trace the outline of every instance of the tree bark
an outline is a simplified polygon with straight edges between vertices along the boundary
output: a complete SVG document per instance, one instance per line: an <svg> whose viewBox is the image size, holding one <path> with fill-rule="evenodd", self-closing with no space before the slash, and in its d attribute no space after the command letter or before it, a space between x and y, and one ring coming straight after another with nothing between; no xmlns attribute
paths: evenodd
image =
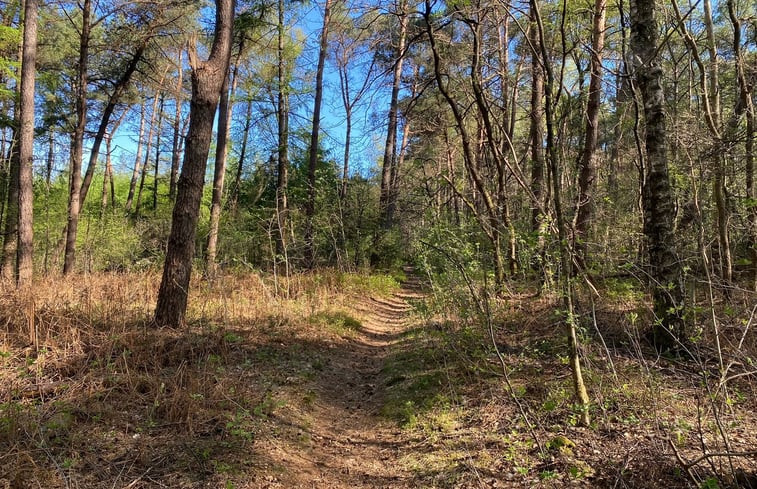
<svg viewBox="0 0 757 489"><path fill-rule="evenodd" d="M544 101L545 113L547 161L551 177L555 218L558 234L558 247L561 270L560 280L566 317L565 322L566 336L569 349L569 360L574 387L574 392L581 410L581 424L588 427L590 423L589 404L589 398L583 378L578 349L577 320L574 310L571 276L571 267L572 259L571 252L567 239L566 223L562 210L560 186L561 182L561 166L555 139L554 120L554 111L559 95L555 95L555 78L545 43L544 27L539 11L538 0L532 0L532 10L538 31L539 43L546 76L544 91ZM566 3L563 3L563 9L561 17L561 36L564 43L565 37L564 27L566 12ZM566 55L564 44L562 56ZM558 88L558 94L562 91Z"/></svg>
<svg viewBox="0 0 757 489"><path fill-rule="evenodd" d="M176 186L181 158L180 150L181 124L183 92L183 72L182 57L183 51L179 49L177 68L177 83L175 97L175 112L173 124L172 159L169 186L169 199L173 202L176 196Z"/></svg>
<svg viewBox="0 0 757 489"><path fill-rule="evenodd" d="M667 139L662 80L663 72L657 55L658 37L658 25L655 19L656 0L633 0L631 4L631 35L630 44L633 55L633 69L644 107L645 144L647 165L644 190L644 232L647 243L651 276L654 282L653 289L654 310L656 318L653 328L655 345L659 349L676 350L686 342L686 332L683 317L683 304L684 292L681 266L676 253L673 231L674 205L667 161Z"/></svg>
<svg viewBox="0 0 757 489"><path fill-rule="evenodd" d="M289 95L289 83L288 70L285 65L284 52L284 0L278 0L278 17L277 34L278 38L277 63L277 81L278 85L277 102L278 150L276 198L276 215L278 230L276 238L276 256L282 256L285 252L287 241L288 197L288 172L289 168L288 149L289 127L288 123ZM274 261L278 260L274 256Z"/></svg>
<svg viewBox="0 0 757 489"><path fill-rule="evenodd" d="M246 106L245 120L239 158L234 181L231 191L230 202L230 206L232 213L236 214L238 207L238 202L241 189L241 183L245 161L247 154L247 149L249 134L252 123L252 101L248 99Z"/></svg>
<svg viewBox="0 0 757 489"><path fill-rule="evenodd" d="M139 214L141 207L143 191L149 164L152 147L152 142L155 129L155 122L159 109L160 95L156 93L153 100L152 110L150 120L150 125L146 142L145 152L142 164L139 187L137 191L134 213Z"/></svg>
<svg viewBox="0 0 757 489"><path fill-rule="evenodd" d="M316 187L316 172L318 160L318 150L322 99L323 95L323 73L328 45L328 36L331 0L325 0L324 13L316 75L315 98L314 102L313 117L308 160L308 196L305 211L306 216L304 261L306 269L312 269L314 265L314 247L313 222L315 215Z"/></svg>
<svg viewBox="0 0 757 489"><path fill-rule="evenodd" d="M586 240L594 213L594 192L597 169L597 150L602 77L602 53L604 46L606 10L606 0L595 0L593 20L592 45L590 68L590 78L586 117L585 140L579 167L579 191L576 206L576 216L574 240L574 248L578 262L584 269L586 264Z"/></svg>
<svg viewBox="0 0 757 489"><path fill-rule="evenodd" d="M227 157L230 143L229 134L233 110L233 97L236 90L238 71L238 66L243 47L241 44L234 65L233 72L226 74L221 90L220 103L218 113L218 127L214 171L213 187L210 211L209 230L207 245L207 273L209 277L213 277L218 273L216 257L225 178ZM231 78L231 89L229 89L229 78Z"/></svg>
<svg viewBox="0 0 757 489"><path fill-rule="evenodd" d="M737 15L734 0L728 0L727 5L729 18L733 29L733 37L732 42L734 57L734 65L736 76L737 94L732 122L733 132L736 132L741 116L745 115L746 120L745 147L745 166L746 194L749 204L747 211L749 253L752 267L752 290L757 291L757 199L754 182L754 105L752 99L752 86L747 81L741 45L741 21Z"/></svg>
<svg viewBox="0 0 757 489"><path fill-rule="evenodd" d="M144 142L144 134L146 114L145 111L145 102L141 103L140 118L140 122L135 161L133 171L125 207L127 214L131 212L137 183L140 173L142 153Z"/></svg>
<svg viewBox="0 0 757 489"><path fill-rule="evenodd" d="M153 196L152 209L157 211L158 199L159 168L160 163L161 147L162 125L164 114L165 95L161 94L160 100L158 120L156 133L155 156L153 186Z"/></svg>
<svg viewBox="0 0 757 489"><path fill-rule="evenodd" d="M34 105L37 41L38 5L36 0L25 0L25 5L23 43L23 53L21 71L20 106L19 169L18 210L17 284L18 288L28 288L32 286L33 270L33 160L35 104Z"/></svg>
<svg viewBox="0 0 757 489"><path fill-rule="evenodd" d="M81 173L84 137L87 121L87 110L88 56L90 39L91 5L91 0L83 0L82 9L82 25L80 35L80 42L78 68L76 87L76 106L77 124L73 136L71 154L69 182L70 184L63 273L65 275L72 273L74 269L76 256L76 244L79 216L82 202L81 195L82 177Z"/></svg>
<svg viewBox="0 0 757 489"><path fill-rule="evenodd" d="M235 0L216 0L215 36L208 60L204 62L198 61L196 51L190 51L189 61L192 72L192 99L190 105L190 122L181 174L178 184L176 202L174 209L164 268L155 313L155 325L182 325L186 314L189 287L195 248L196 230L213 125L224 79L229 67Z"/></svg>
<svg viewBox="0 0 757 489"><path fill-rule="evenodd" d="M408 23L408 16L406 10L406 0L400 0L398 7L400 20L398 41L393 72L393 77L387 128L387 134L382 165L380 196L380 210L385 228L391 228L393 217L390 213L389 203L391 190L391 171L396 162L396 149L399 103L399 93L401 86L401 78L405 52Z"/></svg>
<svg viewBox="0 0 757 489"><path fill-rule="evenodd" d="M19 181L19 165L20 161L18 149L19 130L13 130L16 135L12 138L16 141L11 146L11 153L9 159L9 169L6 214L3 233L3 248L2 263L0 266L0 272L3 278L9 281L15 280L15 276L18 239L18 203Z"/></svg>

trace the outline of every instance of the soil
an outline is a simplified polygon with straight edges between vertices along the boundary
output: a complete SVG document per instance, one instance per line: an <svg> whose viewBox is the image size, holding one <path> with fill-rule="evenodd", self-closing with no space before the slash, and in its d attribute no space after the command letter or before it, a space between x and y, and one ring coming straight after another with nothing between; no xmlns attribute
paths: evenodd
<svg viewBox="0 0 757 489"><path fill-rule="evenodd" d="M423 298L418 278L413 277L402 283L402 289L390 297L366 297L351 306L361 319L361 326L351 336L341 339L347 343L339 346L331 343L328 363L309 386L314 398L306 417L308 427L299 426L298 436L305 442L292 444L291 440L271 439L259 443L258 448L276 457L276 469L255 477L265 479L261 482L252 481L235 487L288 488L398 488L415 487L413 474L402 468L398 461L409 442L408 435L393 421L381 415L381 410L385 403L386 383L384 372L389 354L397 345L402 335L413 324L412 307L407 300ZM281 419L285 423L294 421Z"/></svg>

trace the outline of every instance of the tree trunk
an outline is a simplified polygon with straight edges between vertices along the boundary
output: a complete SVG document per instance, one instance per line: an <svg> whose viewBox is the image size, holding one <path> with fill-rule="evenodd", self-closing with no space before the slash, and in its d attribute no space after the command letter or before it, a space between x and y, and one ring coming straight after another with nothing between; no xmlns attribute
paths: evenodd
<svg viewBox="0 0 757 489"><path fill-rule="evenodd" d="M129 111L127 107L122 113L109 132L105 134L106 152L106 161L103 176L103 182L101 198L101 217L103 216L108 204L108 183L110 184L111 204L114 208L115 204L115 189L113 177L112 160L112 139L113 135L117 130L120 125L125 118Z"/></svg>
<svg viewBox="0 0 757 489"><path fill-rule="evenodd" d="M234 181L231 191L230 202L230 208L234 214L237 212L239 196L241 191L241 183L245 161L247 154L247 149L249 133L252 123L252 100L247 100L245 120L239 158Z"/></svg>
<svg viewBox="0 0 757 489"><path fill-rule="evenodd" d="M3 278L9 281L15 280L15 276L18 239L17 231L18 227L19 163L20 161L18 149L18 143L19 131L15 130L14 142L11 146L11 153L9 159L9 179L8 183L6 217L4 222L2 263L0 266L0 272Z"/></svg>
<svg viewBox="0 0 757 489"><path fill-rule="evenodd" d="M532 21L530 42L533 46L532 61L532 81L531 100L529 117L530 121L529 138L531 149L532 170L531 175L531 190L536 199L543 204L544 197L544 187L543 112L544 83L542 66L539 60L539 54L540 48L538 34L533 17L533 0L531 0L531 15ZM539 207L535 204L532 208L531 223L531 230L535 233L541 233L541 225L543 218Z"/></svg>
<svg viewBox="0 0 757 489"><path fill-rule="evenodd" d="M686 342L686 333L683 317L683 303L684 293L681 267L676 253L673 231L674 203L667 162L667 140L662 81L662 69L657 55L658 27L655 17L656 0L633 0L631 4L631 47L635 80L640 92L644 107L645 144L647 169L645 178L644 203L644 232L647 243L651 277L654 281L653 296L656 319L653 329L655 345L660 349L677 350L681 344Z"/></svg>
<svg viewBox="0 0 757 489"><path fill-rule="evenodd" d="M574 387L574 392L581 411L581 424L588 427L590 423L589 404L589 398L583 379L578 349L577 320L574 310L571 271L572 258L570 249L568 245L566 224L561 205L561 167L555 139L554 120L554 109L559 95L555 95L555 79L545 42L544 28L539 11L538 0L531 0L532 13L537 27L542 59L544 63L546 78L544 93L545 120L547 135L546 143L548 168L551 178L555 218L558 234L558 246L561 271L560 280L563 303L566 316L565 325L567 341L569 349L569 359ZM566 13L566 5L564 2L561 18L561 36L565 39L564 25ZM567 53L563 49L563 57Z"/></svg>
<svg viewBox="0 0 757 489"><path fill-rule="evenodd" d="M66 276L74 271L76 252L76 242L79 217L81 206L81 187L82 177L81 172L83 152L84 135L87 121L88 55L90 38L91 6L91 0L83 0L82 11L82 24L80 36L80 46L76 87L77 94L75 103L76 107L77 123L73 136L71 154L69 182L70 184L63 273Z"/></svg>
<svg viewBox="0 0 757 489"><path fill-rule="evenodd" d="M320 41L319 55L316 73L316 80L312 127L309 151L308 166L308 195L305 212L306 216L304 261L306 269L312 269L314 265L314 247L313 222L315 215L316 187L316 172L318 160L318 151L320 124L320 116L323 93L323 73L328 45L328 34L331 4L331 0L325 0L323 23Z"/></svg>
<svg viewBox="0 0 757 489"><path fill-rule="evenodd" d="M130 213L132 208L133 200L135 194L137 182L140 174L140 166L144 141L144 132L146 115L145 110L145 105L144 101L141 105L140 116L140 123L138 137L136 154L134 166L128 194L125 206L126 212Z"/></svg>
<svg viewBox="0 0 757 489"><path fill-rule="evenodd" d="M183 324L186 312L189 288L195 248L196 230L213 125L224 79L229 68L234 11L234 0L216 0L215 36L208 60L204 62L198 61L196 51L190 51L190 65L192 72L192 97L190 105L190 122L180 179L178 183L176 203L174 209L164 268L155 313L155 322L158 326Z"/></svg>
<svg viewBox="0 0 757 489"><path fill-rule="evenodd" d="M134 213L139 214L141 206L144 187L150 159L150 155L152 148L152 141L155 129L155 122L157 114L159 110L159 102L160 98L157 92L154 97L150 121L150 125L146 142L145 152L142 164L139 187L137 191Z"/></svg>
<svg viewBox="0 0 757 489"><path fill-rule="evenodd" d="M177 74L177 83L175 97L175 114L173 124L172 159L169 186L169 199L173 202L176 196L176 186L178 175L181 155L179 150L180 146L183 85L183 72L182 57L183 51L181 48L178 53Z"/></svg>
<svg viewBox="0 0 757 489"><path fill-rule="evenodd" d="M20 106L19 167L17 273L17 286L22 289L32 286L33 266L33 160L35 103L34 105L37 43L37 21L38 9L37 0L25 0L24 17L23 52L21 71Z"/></svg>
<svg viewBox="0 0 757 489"><path fill-rule="evenodd" d="M209 232L207 244L207 273L209 277L214 277L217 273L217 264L216 260L219 229L222 206L227 157L230 143L229 136L233 110L233 99L238 79L238 66L243 47L241 44L234 64L233 73L226 73L222 87L218 115L218 126L214 173L212 197L209 224ZM229 80L231 76L231 90L229 90Z"/></svg>
<svg viewBox="0 0 757 489"><path fill-rule="evenodd" d="M585 268L586 254L586 239L594 213L594 191L597 169L597 149L601 95L602 73L602 53L604 46L606 10L606 0L595 0L593 24L589 91L586 112L586 123L584 147L579 166L579 191L576 207L576 216L574 240L574 247L578 263Z"/></svg>
<svg viewBox="0 0 757 489"><path fill-rule="evenodd" d="M289 87L288 69L285 65L284 53L284 5L283 0L278 0L278 23L277 27L278 45L277 57L278 55L277 78L278 85L277 104L278 150L276 199L276 215L278 230L276 241L276 256L282 256L285 252L287 240L288 198L288 172L289 168L288 153L288 147L289 129L288 125ZM278 260L274 256L274 261Z"/></svg>
<svg viewBox="0 0 757 489"><path fill-rule="evenodd" d="M729 17L733 28L733 42L734 64L738 94L736 99L732 124L733 128L732 132L736 132L741 115L745 113L746 119L745 150L745 164L746 196L750 204L747 210L747 222L749 223L748 236L749 251L752 268L752 289L757 292L757 200L754 182L754 106L752 99L752 87L748 82L746 76L743 56L741 50L741 22L736 13L734 0L728 0L727 5Z"/></svg>
<svg viewBox="0 0 757 489"><path fill-rule="evenodd" d="M121 97L128 87L132 76L141 61L148 42L146 40L138 46L124 72L116 83L101 117L97 132L93 140L93 145L89 157L89 162L82 183L79 199L80 199L79 205L82 209L95 172L102 142L107 131L110 120L115 109L121 100Z"/></svg>
<svg viewBox="0 0 757 489"><path fill-rule="evenodd" d="M164 113L164 106L165 98L164 94L161 94L160 100L158 120L156 133L155 154L154 174L153 185L153 196L152 209L157 211L158 199L159 168L160 161L161 147L162 124Z"/></svg>
<svg viewBox="0 0 757 489"><path fill-rule="evenodd" d="M398 16L400 17L399 34L393 73L392 89L388 117L387 134L382 165L380 196L380 210L385 229L391 227L393 217L390 213L389 203L391 190L391 171L396 162L396 149L399 103L399 93L401 86L401 78L406 46L406 40L408 25L408 16L406 10L406 0L400 0Z"/></svg>

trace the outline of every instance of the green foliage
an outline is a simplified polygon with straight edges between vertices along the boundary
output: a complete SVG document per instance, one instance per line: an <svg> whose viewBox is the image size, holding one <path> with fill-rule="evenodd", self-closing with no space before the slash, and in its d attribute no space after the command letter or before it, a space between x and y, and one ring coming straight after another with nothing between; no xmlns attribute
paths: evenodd
<svg viewBox="0 0 757 489"><path fill-rule="evenodd" d="M312 324L321 326L333 331L338 334L342 335L351 333L360 329L362 325L360 321L343 311L322 311L310 316L309 320Z"/></svg>

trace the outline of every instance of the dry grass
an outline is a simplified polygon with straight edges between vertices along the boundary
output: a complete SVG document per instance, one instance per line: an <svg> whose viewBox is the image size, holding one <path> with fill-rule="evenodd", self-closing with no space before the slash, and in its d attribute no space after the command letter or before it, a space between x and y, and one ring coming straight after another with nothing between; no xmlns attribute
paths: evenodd
<svg viewBox="0 0 757 489"><path fill-rule="evenodd" d="M259 274L227 275L212 283L197 281L192 290L186 327L155 329L150 323L160 277L154 273L105 274L49 279L36 283L32 297L22 297L8 287L0 295L0 482L14 488L39 487L196 487L214 481L222 488L224 480L251 464L270 469L277 464L265 453L250 454L253 439L266 433L266 419L297 396L282 388L312 374L327 345L338 334L327 327L316 327L307 320L312 314L343 309L351 297L373 293L377 283L390 287L390 281L325 271L318 274L295 276L287 284Z"/></svg>

